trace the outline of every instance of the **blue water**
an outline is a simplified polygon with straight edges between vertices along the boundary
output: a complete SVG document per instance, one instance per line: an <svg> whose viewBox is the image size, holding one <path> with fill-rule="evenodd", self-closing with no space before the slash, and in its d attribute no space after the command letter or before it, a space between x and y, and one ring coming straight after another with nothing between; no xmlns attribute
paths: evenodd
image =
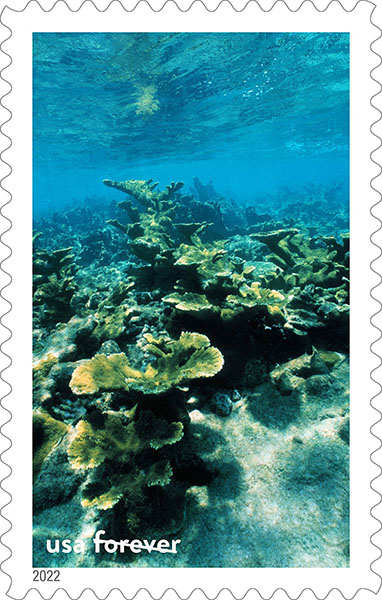
<svg viewBox="0 0 382 600"><path fill-rule="evenodd" d="M185 181L186 190L196 175L204 184L211 181L218 192L241 203L255 203L270 192L277 201L277 191L285 186L297 190L306 184L330 186L340 183L342 199L347 200L349 169L349 35L340 33L150 33L86 34L36 33L33 38L34 58L34 212L36 216L59 210L88 196L97 195L109 200L121 195L102 186L102 179L157 179L164 185L173 180Z"/></svg>

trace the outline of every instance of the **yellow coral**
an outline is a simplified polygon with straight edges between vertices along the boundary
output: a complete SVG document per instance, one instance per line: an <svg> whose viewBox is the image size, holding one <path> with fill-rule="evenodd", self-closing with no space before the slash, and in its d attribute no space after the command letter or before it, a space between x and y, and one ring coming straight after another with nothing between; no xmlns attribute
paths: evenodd
<svg viewBox="0 0 382 600"><path fill-rule="evenodd" d="M101 309L96 315L98 319L98 323L93 332L93 335L101 341L119 338L118 337L126 330L126 324L130 318L138 309L134 306L128 306L123 304L116 307L112 307L111 312L106 308Z"/></svg>
<svg viewBox="0 0 382 600"><path fill-rule="evenodd" d="M213 314L218 313L218 308L211 304L205 295L187 292L182 294L175 292L162 298L164 302L175 306L177 310L188 313L200 318L204 318Z"/></svg>
<svg viewBox="0 0 382 600"><path fill-rule="evenodd" d="M163 486L167 485L171 480L173 473L171 466L168 460L163 460L155 463L151 466L147 474L146 479L146 483L148 487L157 486L155 485Z"/></svg>
<svg viewBox="0 0 382 600"><path fill-rule="evenodd" d="M33 471L34 477L38 474L45 459L63 438L69 430L69 427L64 423L53 418L45 411L35 411L33 414L33 445L34 449L33 458Z"/></svg>
<svg viewBox="0 0 382 600"><path fill-rule="evenodd" d="M271 305L267 305L267 309L270 316L277 318L281 320L284 320L284 316L280 307L275 305L276 306Z"/></svg>
<svg viewBox="0 0 382 600"><path fill-rule="evenodd" d="M211 377L220 371L224 363L223 356L217 348L211 346L208 337L195 333L183 332L179 340L175 341L168 338L156 340L150 336L146 336L146 349L157 359L142 371L132 368L126 355L122 353L108 356L98 355L85 362L75 369L70 382L70 387L75 394L92 394L102 389L106 390L119 389L140 391L146 394L156 394L164 392L174 387L180 387L192 379L203 377Z"/></svg>
<svg viewBox="0 0 382 600"><path fill-rule="evenodd" d="M100 510L106 510L111 509L114 505L118 503L121 498L127 494L131 495L136 494L141 495L143 486L151 487L154 486L164 486L170 483L173 472L170 464L168 460L164 459L154 463L150 467L145 475L134 468L128 475L120 476L118 483L114 485L107 491L92 498L83 497L81 503L84 508L96 508Z"/></svg>
<svg viewBox="0 0 382 600"><path fill-rule="evenodd" d="M348 238L346 234L342 236L343 240L342 246L334 237L326 237L322 238L327 245L323 247L319 246L311 247L311 239L296 229L291 228L267 232L251 233L251 237L265 244L271 252L266 258L284 270L283 279L284 287L289 288L297 286L302 288L306 285L312 284L327 288L340 286L343 282L343 277L347 275L348 269L346 254L349 248Z"/></svg>
<svg viewBox="0 0 382 600"><path fill-rule="evenodd" d="M105 455L101 447L97 444L98 440L94 431L90 424L85 421L80 421L77 425L74 432L74 437L68 449L68 453L69 461L73 469L92 469L98 466L103 462Z"/></svg>
<svg viewBox="0 0 382 600"><path fill-rule="evenodd" d="M89 422L83 420L78 423L74 430L72 439L68 449L68 458L73 469L83 469L87 470L96 468L106 460L123 463L129 462L132 456L143 449L151 447L156 450L175 443L183 437L183 424L179 422L168 423L161 419L155 418L149 410L148 414L155 420L151 422L151 429L149 437L138 435L135 422L131 421L125 425L121 414L111 412L103 413L104 423L99 429L95 429ZM135 411L130 411L131 418ZM125 417L130 413L124 413Z"/></svg>
<svg viewBox="0 0 382 600"><path fill-rule="evenodd" d="M58 357L52 352L50 352L44 356L33 364L33 382L35 386L43 382L46 377L48 376L51 369L58 361Z"/></svg>
<svg viewBox="0 0 382 600"><path fill-rule="evenodd" d="M180 182L173 182L162 192L155 189L159 183L149 180L131 180L119 182L104 179L104 184L119 190L131 196L147 209L144 213L133 206L130 200L121 202L117 206L126 211L132 224L123 225L116 220L109 220L108 223L122 231L131 238L130 247L132 251L136 256L161 270L164 263L170 262L172 266L172 253L176 244L173 238L174 230L174 213L178 205L172 201L172 197L184 184Z"/></svg>
<svg viewBox="0 0 382 600"><path fill-rule="evenodd" d="M227 253L224 249L225 241L216 241L210 244L203 244L195 233L193 236L194 245L181 244L175 253L176 260L175 265L188 270L192 269L197 271L201 280L207 282L218 275L228 276L232 275L232 266L230 262L226 257Z"/></svg>
<svg viewBox="0 0 382 600"><path fill-rule="evenodd" d="M70 383L70 387L75 394L92 394L97 392L101 388L106 390L115 389L127 389L126 384L128 377L138 378L142 376L140 371L132 369L129 364L125 354L121 353L108 356L101 354L97 355L90 360L87 360L74 370Z"/></svg>
<svg viewBox="0 0 382 600"><path fill-rule="evenodd" d="M180 422L173 422L168 425L168 432L165 437L155 437L155 432L153 432L153 437L150 441L149 444L152 448L156 450L161 448L167 445L172 445L178 441L182 438L184 433L183 428L183 424Z"/></svg>
<svg viewBox="0 0 382 600"><path fill-rule="evenodd" d="M95 430L90 423L81 420L77 425L74 431L74 437L68 449L68 457L73 469L92 469L103 463L106 459L111 460L118 460L120 462L125 462L129 460L129 454L139 451L142 444L137 436L132 422L125 425L122 420L120 415L110 413L105 415L105 421L103 427Z"/></svg>
<svg viewBox="0 0 382 600"><path fill-rule="evenodd" d="M164 191L160 192L155 189L159 183L152 180L127 180L122 182L118 182L106 179L102 182L108 187L112 187L121 191L131 196L144 206L156 210L148 216L160 218L164 216L167 217L173 213L175 207L169 202L174 194L183 187L184 182L171 182ZM129 213L130 218L135 222L139 221L142 216L139 212L130 213L132 209L129 203L123 202L118 205Z"/></svg>
<svg viewBox="0 0 382 600"><path fill-rule="evenodd" d="M68 459L73 469L96 470L89 478L83 491L82 507L90 508L94 507L100 510L109 510L125 495L134 493L141 494L143 486L163 486L168 484L172 476L172 469L168 459L161 459L144 468L136 466L136 455L150 448L156 450L175 443L183 437L183 424L179 422L170 423L155 416L150 410L142 411L136 419L136 407L125 413L110 412L100 413L97 417L95 426L85 421L80 421L74 430L74 434L68 449ZM110 473L110 465L113 465L109 478L99 478L96 468L103 464ZM126 423L126 419L135 419L130 421Z"/></svg>
<svg viewBox="0 0 382 600"><path fill-rule="evenodd" d="M107 510L112 508L123 496L126 492L128 487L128 482L125 482L120 485L116 486L112 486L108 491L92 499L84 498L81 501L81 505L85 508L92 508L94 507L100 510Z"/></svg>
<svg viewBox="0 0 382 600"><path fill-rule="evenodd" d="M275 264L283 268L293 264L292 252L288 246L288 241L295 235L299 233L298 229L291 228L287 229L281 229L269 232L260 232L252 234L249 236L264 244L268 247L272 254L267 257L270 260Z"/></svg>

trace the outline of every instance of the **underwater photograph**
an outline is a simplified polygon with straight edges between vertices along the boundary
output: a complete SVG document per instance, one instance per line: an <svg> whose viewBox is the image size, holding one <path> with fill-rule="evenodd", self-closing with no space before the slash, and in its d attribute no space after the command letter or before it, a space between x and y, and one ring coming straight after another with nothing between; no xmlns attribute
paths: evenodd
<svg viewBox="0 0 382 600"><path fill-rule="evenodd" d="M33 568L89 567L122 568L158 567L283 568L349 567L349 75L349 34L343 33L33 33Z"/></svg>

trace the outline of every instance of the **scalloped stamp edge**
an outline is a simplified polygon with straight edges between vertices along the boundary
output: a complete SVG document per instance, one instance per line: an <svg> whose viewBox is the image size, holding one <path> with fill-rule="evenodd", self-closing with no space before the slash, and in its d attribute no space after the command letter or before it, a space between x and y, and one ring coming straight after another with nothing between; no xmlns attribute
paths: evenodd
<svg viewBox="0 0 382 600"><path fill-rule="evenodd" d="M253 584L237 585L240 569L223 569L231 572L221 577L222 569L213 569L209 578L219 572L219 581L226 583L210 585L207 577L195 577L195 569L192 583L187 586L173 585L171 573L166 574L168 578L147 587L136 582L127 589L116 586L100 590L90 585L75 588L59 587L47 592L31 585L23 586L22 598L34 588L41 597L47 598L63 588L71 599L90 589L96 598L104 598L116 589L126 598L134 597L138 592L145 591L153 598L160 598L172 591L180 598L188 598L192 594L214 598L229 591L235 598L253 597L270 598L280 589L291 599L309 591L317 598L323 598L335 590L349 600L357 595L377 595L382 587L380 562L381 552L379 533L381 529L380 459L382 414L377 405L380 392L381 354L380 350L382 305L380 300L381 288L381 233L382 229L380 183L381 164L379 151L382 145L381 130L382 113L380 109L381 71L382 10L372 0L315 0L276 0L269 2L265 0L192 0L185 2L170 0L161 1L158 6L155 0L108 0L95 2L91 0L15 0L11 6L4 0L0 3L1 43L1 110L0 183L2 191L1 216L0 284L1 340L0 372L2 397L1 408L1 488L2 492L1 579L0 587L8 598L20 598L20 586L16 586L11 574L19 568L8 570L13 558L15 523L12 519L11 508L19 498L12 494L12 465L15 461L12 451L16 424L11 407L13 372L13 357L16 348L13 335L14 325L12 318L15 310L13 283L15 242L13 235L16 213L13 207L18 190L13 177L14 170L12 93L13 89L12 68L13 55L10 47L17 27L17 15L23 15L32 5L44 14L53 14L63 8L74 15L93 8L93 14L114 10L117 5L128 14L141 11L143 4L154 24L156 15L163 15L169 10L172 19L175 11L186 16L199 9L218 20L222 11L232 10L237 14L245 14L254 9L271 16L281 7L293 15L299 14L308 7L321 14L326 13L335 5L343 14L356 16L360 5L368 10L369 26L375 34L367 39L370 67L368 74L371 81L369 98L370 110L364 118L368 129L368 161L369 211L373 224L368 233L367 255L370 259L368 318L370 324L368 368L370 383L367 387L368 400L372 409L369 427L369 457L372 476L368 478L369 497L375 500L367 506L370 522L374 524L369 536L369 544L374 548L368 566L368 573L363 571L358 584L347 592L335 585L325 588L324 592L305 583L279 585L278 576L269 574L273 582L270 586L257 587L257 573L253 573ZM18 531L16 541L22 542ZM365 181L360 181L360 189L365 185ZM291 569L296 577L298 570Z"/></svg>

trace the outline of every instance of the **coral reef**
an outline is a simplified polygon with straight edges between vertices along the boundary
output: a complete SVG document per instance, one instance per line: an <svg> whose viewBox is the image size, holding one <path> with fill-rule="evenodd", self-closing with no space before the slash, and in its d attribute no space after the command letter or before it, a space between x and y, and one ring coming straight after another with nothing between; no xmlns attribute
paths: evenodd
<svg viewBox="0 0 382 600"><path fill-rule="evenodd" d="M70 303L76 290L74 278L77 267L73 261L74 255L70 247L49 252L43 249L38 250L34 249L33 260L33 299L34 317L35 323L48 325L52 325L61 321L66 321L75 313ZM39 239L35 235L34 240Z"/></svg>
<svg viewBox="0 0 382 600"><path fill-rule="evenodd" d="M164 459L161 452L158 457L149 449L158 450L178 442L183 436L183 423L169 423L154 417L150 410L141 412L137 421L133 420L135 408L129 413L99 413L96 418L92 415L92 424L86 421L80 421L74 431L74 436L68 448L68 457L73 469L94 470L95 475L87 480L83 493L82 506L87 507L96 507L102 510L110 509L133 488L136 494L139 487L165 486L169 484L173 473L169 460ZM150 430L150 436L141 435L142 423L148 413L151 424L154 428ZM146 458L144 469L141 457L145 450L149 452ZM96 469L101 466L102 482Z"/></svg>
<svg viewBox="0 0 382 600"><path fill-rule="evenodd" d="M49 416L49 414L41 410L33 412L33 473L35 477L40 470L43 463L54 448L58 444L68 431L68 427L63 423Z"/></svg>
<svg viewBox="0 0 382 600"><path fill-rule="evenodd" d="M286 300L279 292L261 288L259 283L252 278L256 265L246 263L243 259L231 259L225 249L225 241L216 241L212 243L203 243L196 232L191 236L192 244L181 244L174 254L176 261L174 266L178 268L179 278L174 287L174 292L163 297L163 301L173 306L176 311L185 313L203 321L217 316L224 322L231 321L240 315L245 311L248 318L250 318L248 311L264 312L270 315L273 321L276 314L281 317L281 311L276 308Z"/></svg>
<svg viewBox="0 0 382 600"><path fill-rule="evenodd" d="M144 334L145 343L144 350L154 357L154 361L149 363L144 371L134 368L125 354L114 354L107 356L100 354L76 368L70 382L70 387L75 394L93 394L101 389L106 390L122 389L126 391L134 391L146 394L160 394L178 386L181 390L192 379L203 377L211 377L220 371L224 363L223 356L217 348L210 346L210 341L206 336L195 333L183 332L178 340L174 341L167 337L156 339L150 334Z"/></svg>
<svg viewBox="0 0 382 600"><path fill-rule="evenodd" d="M318 206L312 224L307 223L305 207L298 197L294 205L287 190L281 193L280 206L273 210L267 199L255 206L238 206L195 178L191 195L181 194L182 182L172 183L161 192L152 180L104 181L105 186L125 193L129 199L109 205L95 199L96 215L86 206L76 206L40 224L46 249L39 249L42 235L35 235L34 276L34 361L33 366L35 511L37 524L68 505L79 532L84 519L118 537L182 534L188 553L198 539L198 528L211 527L211 543L225 549L212 566L227 566L228 541L218 519L261 538L261 519L273 514L266 494L276 497L277 511L290 521L293 497L300 515L309 488L321 499L321 483L338 511L330 518L332 553L336 565L345 565L339 540L345 527L346 501L334 486L346 487L346 464L349 436L348 398L349 238L339 219L337 228L321 227L323 216ZM299 566L300 540L296 538L296 552L288 550L271 566ZM139 115L147 117L156 110L155 93L142 91ZM264 558L260 551L242 551L240 566L262 566ZM131 557L128 552L117 560L136 560L140 566L158 566L155 557ZM189 558L190 565L199 567L206 553ZM259 520L247 517L246 501L254 514L264 515ZM90 559L109 567L109 557L101 556ZM55 468L59 473L52 489L47 485ZM271 527L275 548L284 547ZM161 558L172 567L171 557Z"/></svg>
<svg viewBox="0 0 382 600"><path fill-rule="evenodd" d="M252 330L271 327L281 328L298 336L313 332L312 344L334 323L338 324L345 345L346 333L344 329L348 313L348 299L347 284L349 271L348 256L348 236L342 234L342 245L332 235L314 241L305 233L296 228L284 228L250 234L249 238L270 250L265 261L253 261L226 250L232 247L227 240L202 241L201 236L210 230L211 224L207 221L173 223L173 219L181 203L175 204L167 200L179 189L179 183L168 186L164 192L156 192L156 185L149 181L130 181L118 183L105 180L105 184L125 192L146 208L146 212L141 212L129 202L119 203L128 213L133 224L125 226L116 221L110 222L133 238L132 252L150 265L131 269L133 281L143 289L158 287L163 291L170 288L169 293L161 295L163 302L173 307L175 331L184 327L199 327L203 321L202 331L210 335L210 320L221 320L229 337L232 324L242 322L253 322ZM182 314L195 320L182 325L181 318ZM198 183L201 196L208 194ZM315 294L314 287L321 290L321 294ZM179 234L186 242L179 241Z"/></svg>
<svg viewBox="0 0 382 600"><path fill-rule="evenodd" d="M148 263L148 266L135 269L135 279L141 278L144 283L151 282L155 287L158 283L163 285L173 262L172 253L175 246L173 218L178 204L174 200L176 193L184 186L182 182L173 182L162 192L155 190L159 183L153 183L152 180L142 181L132 180L118 183L110 180L103 180L105 185L119 190L127 194L139 204L141 211L129 200L118 203L118 207L126 213L131 223L123 226L116 218L107 222L124 233L131 239L129 246L134 255L139 259Z"/></svg>
<svg viewBox="0 0 382 600"><path fill-rule="evenodd" d="M112 339L116 339L126 331L126 327L132 316L137 315L138 309L134 297L129 292L134 286L134 282L126 283L120 281L106 298L97 304L96 309L95 316L97 320L97 324L92 334L99 340L103 341Z"/></svg>
<svg viewBox="0 0 382 600"><path fill-rule="evenodd" d="M172 447L182 441L188 421L187 413L182 396L188 383L193 379L211 377L222 369L224 362L223 357L219 350L211 345L208 337L195 333L183 332L178 340L173 340L166 336L155 338L150 334L143 334L140 344L141 360L147 363L145 370L136 368L133 360L124 354L99 353L89 360L83 361L74 370L70 383L72 392L77 395L94 395L102 390L110 391L121 390L129 396L131 402L138 402L129 410L116 412L105 409L107 405L88 411L87 419L81 419L74 429L68 449L68 459L73 469L92 472L87 478L82 495L82 506L107 511L123 504L127 510L124 516L126 527L130 533L144 522L146 508L145 499L147 495L164 497L162 492L149 492L150 488L167 487L172 481L173 472L172 462L180 451L173 453ZM184 494L176 493L178 503L184 503ZM137 500L131 505L131 497ZM171 487L170 496L174 493Z"/></svg>
<svg viewBox="0 0 382 600"><path fill-rule="evenodd" d="M253 238L265 244L271 252L266 258L283 269L285 285L290 287L297 286L301 287L312 284L325 288L338 287L343 285L344 279L348 277L349 267L349 235L341 234L342 245L333 237L325 237L321 238L323 245L312 247L310 239L296 229L282 229L272 232L252 234Z"/></svg>

